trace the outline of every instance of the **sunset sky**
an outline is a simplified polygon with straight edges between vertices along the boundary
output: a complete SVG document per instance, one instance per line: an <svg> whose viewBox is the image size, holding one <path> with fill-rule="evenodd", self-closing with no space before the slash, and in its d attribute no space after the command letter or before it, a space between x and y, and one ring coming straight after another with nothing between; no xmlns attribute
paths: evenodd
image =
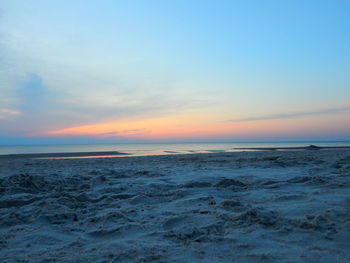
<svg viewBox="0 0 350 263"><path fill-rule="evenodd" d="M244 1L168 0L129 0L2 0L0 6L0 144L139 142L156 142L282 140L350 140L350 1L342 0L250 0Z"/></svg>

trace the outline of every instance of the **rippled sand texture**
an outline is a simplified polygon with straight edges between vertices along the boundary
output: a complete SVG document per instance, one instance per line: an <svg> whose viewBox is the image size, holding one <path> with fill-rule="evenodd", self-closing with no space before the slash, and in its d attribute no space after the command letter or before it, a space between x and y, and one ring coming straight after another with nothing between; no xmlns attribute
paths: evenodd
<svg viewBox="0 0 350 263"><path fill-rule="evenodd" d="M199 262L306 262L311 263L350 262L350 150L332 151L251 152L94 159L42 160L22 159L5 159L0 162L0 256L2 262Z"/></svg>

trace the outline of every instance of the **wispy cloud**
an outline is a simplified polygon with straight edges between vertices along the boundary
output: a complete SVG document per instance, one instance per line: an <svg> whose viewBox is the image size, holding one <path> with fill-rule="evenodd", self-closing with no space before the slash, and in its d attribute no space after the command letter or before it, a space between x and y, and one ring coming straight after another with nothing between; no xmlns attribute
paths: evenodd
<svg viewBox="0 0 350 263"><path fill-rule="evenodd" d="M12 116L19 115L20 113L19 111L10 109L0 109L0 119L3 119L8 118Z"/></svg>
<svg viewBox="0 0 350 263"><path fill-rule="evenodd" d="M321 109L315 110L305 111L286 113L273 114L269 115L258 116L254 116L243 118L233 119L227 121L229 122L239 122L260 121L268 120L283 119L289 119L308 116L325 115L336 114L344 112L350 111L350 106L345 106L341 107L337 107L325 109Z"/></svg>
<svg viewBox="0 0 350 263"><path fill-rule="evenodd" d="M131 129L127 130L119 131L115 131L104 133L96 134L94 135L95 137L104 138L114 137L119 138L123 138L143 136L148 134L152 131L151 130L145 129Z"/></svg>
<svg viewBox="0 0 350 263"><path fill-rule="evenodd" d="M44 74L32 72L17 77L10 86L12 91L5 99L8 100L12 96L14 103L2 103L5 98L0 97L0 105L2 109L13 109L13 112L0 112L0 134L36 134L44 131L62 129L82 125L111 121L119 121L123 119L133 119L160 116L171 114L180 110L199 108L208 102L195 99L191 96L184 97L177 94L166 89L144 90L136 85L136 87L128 89L123 85L113 85L113 88L107 89L88 87L86 93L79 88L77 91L68 83L55 82ZM140 135L146 132L142 130L130 130L128 131L117 131L123 134L136 135ZM15 111L22 114L14 114ZM107 136L115 136L115 134L111 134ZM68 87L72 88L71 93ZM98 88L98 83L94 83Z"/></svg>

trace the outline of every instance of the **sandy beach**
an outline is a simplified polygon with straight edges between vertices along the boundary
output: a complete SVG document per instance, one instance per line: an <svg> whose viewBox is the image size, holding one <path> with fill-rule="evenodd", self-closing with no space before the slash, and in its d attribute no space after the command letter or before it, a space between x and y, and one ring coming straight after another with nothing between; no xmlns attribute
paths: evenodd
<svg viewBox="0 0 350 263"><path fill-rule="evenodd" d="M350 149L338 150L298 151L267 151L174 155L114 158L70 159L1 158L0 163L0 262L159 262L276 262L341 263L350 262Z"/></svg>

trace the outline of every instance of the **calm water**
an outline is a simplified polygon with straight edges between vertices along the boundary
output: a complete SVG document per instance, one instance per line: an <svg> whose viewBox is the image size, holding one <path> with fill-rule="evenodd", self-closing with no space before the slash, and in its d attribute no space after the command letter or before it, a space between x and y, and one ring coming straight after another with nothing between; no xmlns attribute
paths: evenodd
<svg viewBox="0 0 350 263"><path fill-rule="evenodd" d="M222 151L240 151L233 148L252 147L294 147L314 145L321 146L350 146L350 141L346 142L253 142L249 142L245 143L241 142L231 143L181 143L163 144L157 143L149 144L102 144L80 145L43 145L21 146L0 146L0 154L12 154L35 153L56 153L79 152L117 151L134 155L151 155L168 154L191 153L219 152Z"/></svg>

